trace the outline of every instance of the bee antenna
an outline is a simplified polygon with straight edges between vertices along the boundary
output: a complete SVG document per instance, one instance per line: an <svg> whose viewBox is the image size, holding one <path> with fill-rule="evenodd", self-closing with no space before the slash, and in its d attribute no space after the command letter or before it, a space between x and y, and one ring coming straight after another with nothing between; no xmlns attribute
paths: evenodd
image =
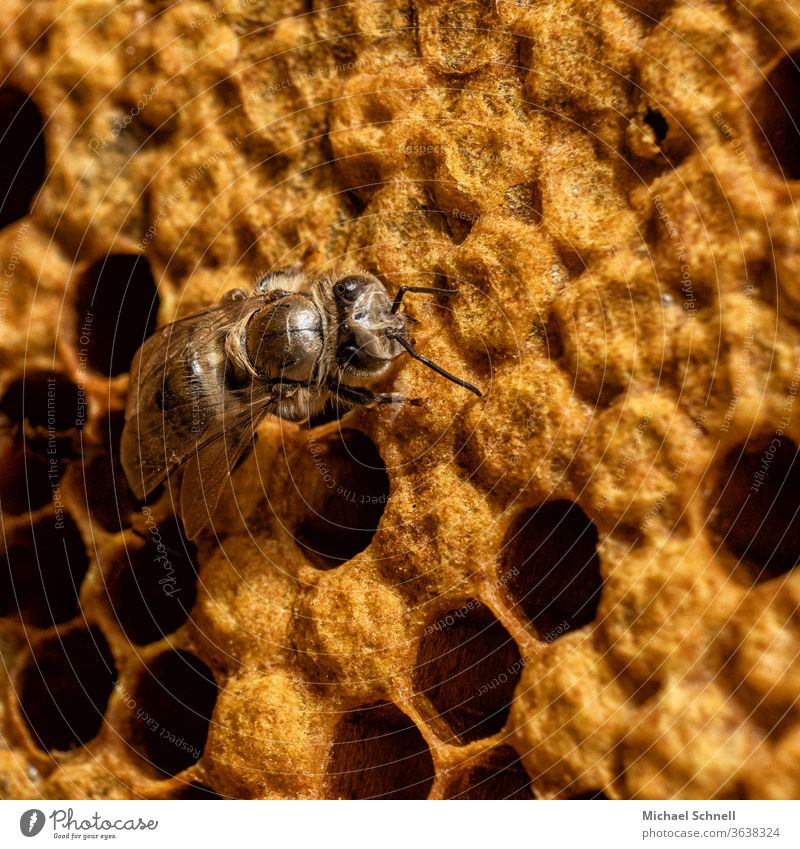
<svg viewBox="0 0 800 849"><path fill-rule="evenodd" d="M427 366L442 376L454 383L470 391L479 397L483 396L478 388L471 384L455 376L425 357L419 354L407 340L396 334L387 334L391 338L398 342L407 352L411 357Z"/></svg>
<svg viewBox="0 0 800 849"><path fill-rule="evenodd" d="M398 291L391 308L391 314L395 314L399 308L403 298L407 292L418 293L439 294L447 296L454 296L458 294L458 290L454 290L431 287L405 286L401 286Z"/></svg>

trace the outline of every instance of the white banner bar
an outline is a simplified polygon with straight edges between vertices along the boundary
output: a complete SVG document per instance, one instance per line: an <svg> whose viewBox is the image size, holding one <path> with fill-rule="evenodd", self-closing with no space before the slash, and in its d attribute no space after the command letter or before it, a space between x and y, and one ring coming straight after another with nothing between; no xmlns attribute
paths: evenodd
<svg viewBox="0 0 800 849"><path fill-rule="evenodd" d="M759 801L735 802L623 802L601 801L437 802L215 801L48 802L0 801L0 843L3 847L87 843L172 849L191 846L194 840L203 848L217 841L226 849L231 846L300 847L323 846L327 849L405 849L466 844L491 849L512 845L534 849L545 846L572 847L709 847L800 847L800 803Z"/></svg>

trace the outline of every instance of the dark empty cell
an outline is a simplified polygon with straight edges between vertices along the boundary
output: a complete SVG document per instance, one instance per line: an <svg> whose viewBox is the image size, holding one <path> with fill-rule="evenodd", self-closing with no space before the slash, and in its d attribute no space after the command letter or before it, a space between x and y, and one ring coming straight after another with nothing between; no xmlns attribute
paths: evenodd
<svg viewBox="0 0 800 849"><path fill-rule="evenodd" d="M21 711L37 743L45 750L66 750L85 744L97 734L100 729L108 700L116 680L116 670L108 644L98 628L75 630L64 637L53 637L38 647L22 673L20 697Z"/></svg>
<svg viewBox="0 0 800 849"><path fill-rule="evenodd" d="M129 726L131 744L149 766L159 775L173 775L197 762L201 755L207 739L209 724L217 696L217 685L212 673L204 663L188 652L176 651L160 655L142 674L137 690L129 704L130 714Z"/></svg>
<svg viewBox="0 0 800 849"><path fill-rule="evenodd" d="M178 800L218 800L222 798L218 793L209 787L200 783L195 782L187 784L180 788L171 798Z"/></svg>
<svg viewBox="0 0 800 849"><path fill-rule="evenodd" d="M39 509L49 503L53 494L50 475L51 467L47 460L18 444L13 444L0 454L0 509L4 514L18 515Z"/></svg>
<svg viewBox="0 0 800 849"><path fill-rule="evenodd" d="M83 477L86 499L90 514L105 530L118 531L130 526L132 519L132 514L136 511L138 504L130 489L120 462L119 446L125 414L121 411L109 415L103 434L104 450L85 462Z"/></svg>
<svg viewBox="0 0 800 849"><path fill-rule="evenodd" d="M514 524L505 540L503 564L498 582L508 599L534 626L541 641L550 642L593 621L596 615L602 589L599 557L596 550L598 535L594 525L578 505L568 501L552 501L523 513Z"/></svg>
<svg viewBox="0 0 800 849"><path fill-rule="evenodd" d="M473 767L454 781L447 789L445 798L465 800L533 799L530 778L522 766L519 757L511 747L504 746L491 751L487 762Z"/></svg>
<svg viewBox="0 0 800 849"><path fill-rule="evenodd" d="M46 627L69 620L77 611L80 585L87 570L89 560L78 529L67 513L43 518L36 523L23 526L6 535L0 562L0 615L18 614L24 623L40 627Z"/></svg>
<svg viewBox="0 0 800 849"><path fill-rule="evenodd" d="M126 560L108 586L109 597L115 616L129 639L140 645L155 641L179 627L187 618L196 598L196 547L184 537L178 520L174 518L158 523L148 522L142 534L143 540L140 548L128 548Z"/></svg>
<svg viewBox="0 0 800 849"><path fill-rule="evenodd" d="M713 523L725 546L742 562L753 582L783 574L800 563L800 457L796 443L787 438L774 436L737 448L727 456L714 495Z"/></svg>
<svg viewBox="0 0 800 849"><path fill-rule="evenodd" d="M46 162L42 115L35 102L19 89L12 86L1 86L0 91L0 229L28 214L34 196L44 181Z"/></svg>
<svg viewBox="0 0 800 849"><path fill-rule="evenodd" d="M134 354L155 328L159 302L155 283L146 257L134 254L114 254L100 260L90 267L80 282L76 303L76 315L78 343L91 367L102 374L114 376L128 371Z"/></svg>
<svg viewBox="0 0 800 849"><path fill-rule="evenodd" d="M789 179L800 179L800 54L795 53L782 59L765 79L751 105L751 110L756 140L765 158Z"/></svg>
<svg viewBox="0 0 800 849"><path fill-rule="evenodd" d="M433 761L428 745L412 721L393 704L383 702L347 714L338 724L326 769L332 797L348 799L425 799L433 783L435 773Z"/></svg>
<svg viewBox="0 0 800 849"><path fill-rule="evenodd" d="M84 425L86 413L86 401L82 391L70 380L61 374L39 370L26 373L9 384L0 401L0 412L19 435L24 436L26 447L37 454L46 458L49 465L54 460L61 464L75 457L76 451L76 430Z"/></svg>
<svg viewBox="0 0 800 849"><path fill-rule="evenodd" d="M470 600L462 608L446 611L428 626L419 647L414 675L415 694L427 700L436 712L432 724L438 734L457 744L462 744L494 734L505 725L516 684L522 671L522 661L516 644L505 629L486 607L476 600ZM439 731L443 722L447 730Z"/></svg>
<svg viewBox="0 0 800 849"><path fill-rule="evenodd" d="M13 423L21 423L25 420L34 428L62 433L78 425L80 408L84 403L80 390L71 380L61 374L42 371L32 371L10 383L0 400L0 412Z"/></svg>
<svg viewBox="0 0 800 849"><path fill-rule="evenodd" d="M653 132L656 144L660 146L666 138L669 128L668 122L659 110L648 108L645 114L644 119L645 124L651 128Z"/></svg>
<svg viewBox="0 0 800 849"><path fill-rule="evenodd" d="M301 500L300 510L302 517L296 526L294 537L310 561L321 569L333 568L352 558L370 544L386 505L389 494L389 479L378 450L367 436L357 430L344 430L337 434L318 440L310 440L307 453L295 472L293 483Z"/></svg>

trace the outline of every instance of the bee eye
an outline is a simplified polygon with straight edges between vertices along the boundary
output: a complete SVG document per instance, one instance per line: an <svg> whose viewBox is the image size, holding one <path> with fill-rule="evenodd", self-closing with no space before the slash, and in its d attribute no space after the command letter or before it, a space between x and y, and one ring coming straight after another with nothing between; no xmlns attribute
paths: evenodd
<svg viewBox="0 0 800 849"><path fill-rule="evenodd" d="M333 291L337 297L346 300L353 300L355 295L359 288L359 282L353 278L345 278L335 284Z"/></svg>

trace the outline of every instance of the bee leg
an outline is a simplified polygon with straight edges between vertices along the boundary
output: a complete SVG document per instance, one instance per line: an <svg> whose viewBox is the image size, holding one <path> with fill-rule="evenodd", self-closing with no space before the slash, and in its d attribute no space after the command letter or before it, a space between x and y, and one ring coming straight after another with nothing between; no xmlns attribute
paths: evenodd
<svg viewBox="0 0 800 849"><path fill-rule="evenodd" d="M243 288L235 288L224 293L221 299L222 303L226 303L232 301L243 300L248 297L247 291Z"/></svg>
<svg viewBox="0 0 800 849"><path fill-rule="evenodd" d="M359 387L348 387L341 384L331 384L328 388L340 403L353 406L372 406L390 404L407 404L415 406L420 406L424 404L424 399L410 398L398 393L375 393L367 389Z"/></svg>

